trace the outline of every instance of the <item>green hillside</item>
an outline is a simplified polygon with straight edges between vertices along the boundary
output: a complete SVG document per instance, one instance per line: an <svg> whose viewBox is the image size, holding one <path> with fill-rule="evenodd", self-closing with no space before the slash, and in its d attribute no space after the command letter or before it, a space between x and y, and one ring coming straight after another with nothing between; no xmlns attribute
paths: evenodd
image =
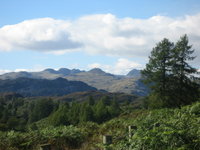
<svg viewBox="0 0 200 150"><path fill-rule="evenodd" d="M16 78L18 79L14 79L0 80L0 93L9 92L15 92L27 97L36 96L59 96L64 95L75 92L88 91L96 91L96 88L90 86L80 81L69 81L63 78L59 78L52 80L42 79L22 78Z"/></svg>
<svg viewBox="0 0 200 150"><path fill-rule="evenodd" d="M61 125L57 126L47 123L49 119L54 113L48 117L43 119L38 122L29 125L29 126L25 131L15 130L1 130L0 135L0 150L7 150L13 149L18 150L37 150L41 145L48 144L55 149L75 149L86 150L101 149L106 146L109 149L116 150L125 150L129 149L138 150L144 149L145 150L160 150L164 149L183 150L199 150L200 144L200 103L198 102L191 105L185 106L180 109L167 109L147 110L139 109L141 110L130 109L130 105L120 105L121 111L120 116L109 121L98 124L94 122L82 122L72 125ZM112 135L112 144L108 145L107 146L102 144L102 135ZM128 125L136 126L137 129L132 129L132 136L129 138Z"/></svg>

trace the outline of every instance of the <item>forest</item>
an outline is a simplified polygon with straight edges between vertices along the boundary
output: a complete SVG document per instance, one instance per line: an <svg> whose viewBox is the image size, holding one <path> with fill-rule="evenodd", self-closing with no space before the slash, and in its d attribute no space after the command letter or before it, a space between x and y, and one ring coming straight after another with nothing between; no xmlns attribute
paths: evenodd
<svg viewBox="0 0 200 150"><path fill-rule="evenodd" d="M165 38L154 47L149 57L149 61L146 66L142 71L142 80L150 89L148 96L141 97L137 97L132 101L128 100L118 100L114 97L103 96L97 99L89 95L87 99L83 101L74 100L70 101L59 100L54 97L25 97L16 93L5 93L0 95L0 150L37 150L41 149L62 150L68 149L93 150L99 150L103 149L112 150L163 150L167 149L180 150L200 150L200 81L198 71L189 64L196 58L192 55L194 51L190 45L187 35L183 35L176 43L171 42ZM112 139L110 143L103 143L102 138L107 135ZM129 129L130 125L134 128Z"/></svg>

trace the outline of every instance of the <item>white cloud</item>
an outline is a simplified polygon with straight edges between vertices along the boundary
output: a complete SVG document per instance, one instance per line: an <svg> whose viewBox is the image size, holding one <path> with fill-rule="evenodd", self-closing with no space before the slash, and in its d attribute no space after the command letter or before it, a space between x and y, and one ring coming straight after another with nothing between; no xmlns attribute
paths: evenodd
<svg viewBox="0 0 200 150"><path fill-rule="evenodd" d="M98 63L89 64L88 67L89 69L96 68L100 68L105 71L113 74L125 75L126 74L133 69L142 69L144 66L136 62L128 60L128 59L121 58L119 59L118 59L116 63L113 65L106 65Z"/></svg>
<svg viewBox="0 0 200 150"><path fill-rule="evenodd" d="M105 65L102 65L98 63L92 63L94 64L89 64L88 67L90 69L96 68L100 68L104 67L105 69Z"/></svg>
<svg viewBox="0 0 200 150"><path fill-rule="evenodd" d="M43 18L39 19L29 20L13 25L8 25L1 28L0 29L0 42L2 43L0 47L0 50L7 50L24 49L40 51L51 51L60 50L71 49L76 48L81 46L81 44L72 40L71 41L71 36L67 29L68 29L71 23L67 21L57 20L50 18Z"/></svg>
<svg viewBox="0 0 200 150"><path fill-rule="evenodd" d="M0 72L0 76L2 74L4 74L12 71L10 70L2 70L1 68Z"/></svg>
<svg viewBox="0 0 200 150"><path fill-rule="evenodd" d="M14 72L26 72L31 71L31 69L15 69Z"/></svg>
<svg viewBox="0 0 200 150"><path fill-rule="evenodd" d="M0 28L0 50L9 51L17 49L43 51L47 51L56 54L62 54L69 51L79 50L91 54L97 54L134 57L146 57L149 55L152 48L158 42L165 37L175 42L182 34L188 34L190 42L196 50L196 54L200 61L200 32L199 28L200 24L200 13L192 16L186 16L178 18L172 18L164 16L154 16L146 19L124 18L118 18L111 14L98 14L96 15L92 15L84 16L75 20L58 20L50 18L44 18L29 20L13 25L8 25Z"/></svg>
<svg viewBox="0 0 200 150"><path fill-rule="evenodd" d="M0 70L0 75L7 73L14 72L33 72L42 71L39 69L23 69L19 68L21 69L8 70L4 69L6 70L1 69L3 70Z"/></svg>
<svg viewBox="0 0 200 150"><path fill-rule="evenodd" d="M41 71L49 67L45 67L39 64L37 64L32 67L33 68L28 69L20 68L12 70L10 70L6 69L8 70L4 69L6 70L2 69L0 71L0 75L11 72L19 72L23 71L28 72L36 72Z"/></svg>

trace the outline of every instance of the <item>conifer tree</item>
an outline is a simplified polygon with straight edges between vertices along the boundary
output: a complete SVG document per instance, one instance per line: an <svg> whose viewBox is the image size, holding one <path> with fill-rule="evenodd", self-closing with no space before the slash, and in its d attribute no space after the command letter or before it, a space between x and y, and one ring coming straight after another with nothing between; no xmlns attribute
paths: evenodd
<svg viewBox="0 0 200 150"><path fill-rule="evenodd" d="M102 99L100 100L99 100L95 107L95 116L96 122L101 123L108 120L110 117L110 115L107 108L104 100Z"/></svg>
<svg viewBox="0 0 200 150"><path fill-rule="evenodd" d="M117 117L120 113L121 110L120 109L119 104L116 99L114 99L111 101L111 105L110 105L108 110L111 117L114 118L112 117Z"/></svg>
<svg viewBox="0 0 200 150"><path fill-rule="evenodd" d="M69 121L68 117L69 107L68 103L61 103L58 109L59 110L57 110L51 115L49 120L51 124L55 126L64 125L68 125L70 124Z"/></svg>
<svg viewBox="0 0 200 150"><path fill-rule="evenodd" d="M70 116L68 116L70 123L74 125L79 123L80 117L79 118L80 112L80 104L79 104L76 102L72 102L70 110L71 111L67 114Z"/></svg>
<svg viewBox="0 0 200 150"><path fill-rule="evenodd" d="M93 106L95 103L94 98L91 96L88 97L88 102L90 106Z"/></svg>
<svg viewBox="0 0 200 150"><path fill-rule="evenodd" d="M196 80L195 74L197 73L197 70L189 65L189 61L194 60L195 57L192 56L194 50L191 50L192 46L188 45L188 40L187 35L183 35L180 39L175 45L167 39L164 39L156 45L153 49L149 58L149 62L146 67L142 72L143 77L143 81L150 86L151 92L148 98L147 103L150 107L179 107L183 105L189 104L197 100L199 95L198 90L199 86Z"/></svg>
<svg viewBox="0 0 200 150"><path fill-rule="evenodd" d="M154 47L149 58L149 62L146 66L146 67L142 72L143 77L144 79L143 81L150 86L151 89L150 102L151 100L150 105L159 105L160 107L166 103L167 99L168 91L169 75L171 71L170 64L171 66L171 52L174 46L174 44L169 41L169 40L165 38Z"/></svg>
<svg viewBox="0 0 200 150"><path fill-rule="evenodd" d="M81 115L81 119L80 117L81 120L79 120L83 122L90 121L94 121L94 113L91 107L92 106L86 105L88 106L85 106L83 111Z"/></svg>
<svg viewBox="0 0 200 150"><path fill-rule="evenodd" d="M197 75L197 69L193 68L189 63L189 61L191 61L195 59L195 57L191 55L195 52L194 51L191 45L188 44L188 39L187 35L185 35L180 38L180 39L176 44L174 49L172 50L173 60L172 68L173 92L170 94L173 94L174 98L172 98L173 102L172 101L173 105L177 105L178 106L188 104L197 100L198 96L198 88L197 79L195 76L196 73Z"/></svg>

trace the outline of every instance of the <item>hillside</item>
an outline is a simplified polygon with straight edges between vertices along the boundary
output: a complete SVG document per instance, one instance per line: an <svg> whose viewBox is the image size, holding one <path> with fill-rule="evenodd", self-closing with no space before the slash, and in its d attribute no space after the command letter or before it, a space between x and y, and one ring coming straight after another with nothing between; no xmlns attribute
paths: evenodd
<svg viewBox="0 0 200 150"><path fill-rule="evenodd" d="M47 146L53 149L75 149L80 150L101 149L106 148L112 150L126 150L130 149L141 150L162 150L167 149L180 150L199 150L200 144L200 130L199 126L200 104L199 102L179 108L170 109L168 108L151 110L145 109L134 109L130 104L126 105L115 105L121 112L110 118L106 118L103 122L97 123L95 120L91 121L84 120L85 112L89 118L90 115L100 113L104 119L106 113L108 117L112 114L114 104L104 104L104 107L98 107L103 104L104 98L92 104L88 102L78 103L59 103L59 108L57 102L49 99L39 99L36 101L31 101L27 99L16 99L9 101L5 101L4 99L0 99L4 107L0 111L3 115L7 112L9 119L5 119L4 115L1 116L0 131L0 150L8 150L12 149L21 150L33 150L38 149L43 146ZM112 144L105 145L102 141L103 135L108 135L112 137ZM32 123L23 119L31 119L33 116L37 119ZM133 126L129 132L128 128L129 126ZM33 109L28 110L32 105ZM24 114L29 113L28 117ZM80 120L77 122L73 122L76 120ZM70 124L67 120L71 121ZM81 115L84 118L80 118Z"/></svg>
<svg viewBox="0 0 200 150"><path fill-rule="evenodd" d="M41 79L21 78L16 78L18 79L9 80L11 79L4 80L0 80L0 93L9 92L15 92L20 94L24 96L57 96L64 95L75 92L86 91L94 91L97 89L95 88L90 86L80 81L69 81L65 79L61 78L58 78L53 80Z"/></svg>
<svg viewBox="0 0 200 150"><path fill-rule="evenodd" d="M128 76L122 76L110 74L105 72L101 70L96 68L97 69L93 69L87 72L82 72L69 76L64 77L67 78L69 80L81 81L86 83L91 86L95 87L100 90L101 89L105 90L109 92L121 92L129 94L134 94L140 96L144 96L148 94L148 88L140 81L139 72L138 70L136 76L132 75L134 74L128 73Z"/></svg>
<svg viewBox="0 0 200 150"><path fill-rule="evenodd" d="M134 95L130 94L120 93L113 93L97 91L85 91L83 92L77 92L69 94L63 96L55 97L55 100L64 101L70 102L74 100L79 101L87 101L89 97L91 97L95 100L98 100L102 98L103 97L108 97L110 99L114 99L119 102L122 103L127 102L131 102L135 101L138 97Z"/></svg>
<svg viewBox="0 0 200 150"><path fill-rule="evenodd" d="M53 69L49 68L42 71L38 72L27 72L23 71L19 72L14 72L6 73L2 75L0 75L0 79L4 80L7 79L14 79L22 77L28 78L43 79L55 79L57 78L66 76L71 75L78 73L83 72L78 69L72 69L72 70L65 68L61 68L58 70L57 71Z"/></svg>
<svg viewBox="0 0 200 150"><path fill-rule="evenodd" d="M4 80L7 79L15 79L21 77L31 78L36 79L55 79L59 77L62 77L67 79L71 81L80 81L84 82L89 85L98 89L99 90L104 90L110 92L121 92L129 94L135 94L139 96L143 96L147 95L148 91L147 87L140 81L140 70L134 69L130 71L127 75L116 75L104 72L104 71L98 68L95 68L91 70L87 71L81 71L78 69L73 69L71 70L66 68L62 68L58 70L57 71L53 69L45 69L44 71L38 72L17 72L7 73L3 75L0 76L0 79Z"/></svg>

